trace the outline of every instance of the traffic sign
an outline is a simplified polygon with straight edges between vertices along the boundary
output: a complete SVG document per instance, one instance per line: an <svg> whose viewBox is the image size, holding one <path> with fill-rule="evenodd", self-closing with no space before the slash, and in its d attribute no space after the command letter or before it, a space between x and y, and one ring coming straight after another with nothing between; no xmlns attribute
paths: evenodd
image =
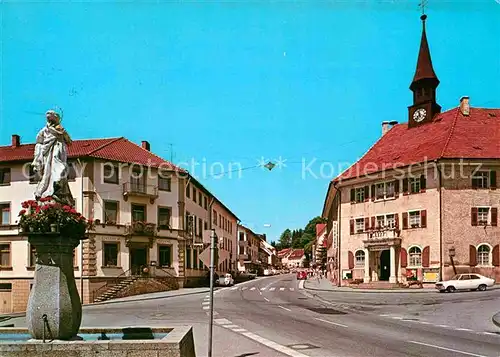
<svg viewBox="0 0 500 357"><path fill-rule="evenodd" d="M229 257L229 252L224 250L220 250L216 248L215 253L215 262L214 266L216 267L221 263L228 259ZM210 267L210 247L207 247L206 249L199 254L199 260L202 261L205 266Z"/></svg>

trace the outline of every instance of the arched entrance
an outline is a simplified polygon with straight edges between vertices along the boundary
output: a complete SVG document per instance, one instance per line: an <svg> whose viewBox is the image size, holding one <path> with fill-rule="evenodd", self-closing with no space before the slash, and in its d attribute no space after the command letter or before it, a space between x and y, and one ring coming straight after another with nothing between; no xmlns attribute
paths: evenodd
<svg viewBox="0 0 500 357"><path fill-rule="evenodd" d="M390 250L383 250L380 254L380 263L379 268L380 266L379 279L381 281L388 281L391 273L390 268L391 264L390 263Z"/></svg>

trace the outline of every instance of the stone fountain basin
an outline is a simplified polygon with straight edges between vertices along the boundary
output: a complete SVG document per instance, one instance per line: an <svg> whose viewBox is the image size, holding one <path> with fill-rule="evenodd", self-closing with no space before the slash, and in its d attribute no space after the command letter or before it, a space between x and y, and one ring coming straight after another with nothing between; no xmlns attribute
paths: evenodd
<svg viewBox="0 0 500 357"><path fill-rule="evenodd" d="M150 333L128 333L128 329L114 328L80 328L77 339L69 341L55 340L50 342L32 339L27 329L19 328L0 328L0 356L7 357L111 357L196 357L195 352L192 326L180 326L172 328L147 328ZM103 332L110 340L98 340Z"/></svg>

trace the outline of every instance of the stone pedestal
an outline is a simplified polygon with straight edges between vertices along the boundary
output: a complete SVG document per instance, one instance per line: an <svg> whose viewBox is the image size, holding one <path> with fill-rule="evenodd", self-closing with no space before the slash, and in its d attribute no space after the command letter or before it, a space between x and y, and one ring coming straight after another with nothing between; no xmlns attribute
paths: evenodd
<svg viewBox="0 0 500 357"><path fill-rule="evenodd" d="M73 251L80 243L80 239L63 237L58 233L49 234L33 234L28 236L28 241L36 249L37 259L35 270L34 284L31 290L26 314L28 329L34 339L54 339L67 340L76 336L80 327L82 315L81 303L74 276Z"/></svg>

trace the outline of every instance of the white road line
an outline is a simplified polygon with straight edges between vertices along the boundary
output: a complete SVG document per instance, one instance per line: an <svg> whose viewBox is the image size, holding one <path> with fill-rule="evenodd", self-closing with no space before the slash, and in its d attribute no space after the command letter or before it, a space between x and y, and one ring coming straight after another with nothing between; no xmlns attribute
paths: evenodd
<svg viewBox="0 0 500 357"><path fill-rule="evenodd" d="M455 328L455 330L460 331L473 331L473 330L465 328Z"/></svg>
<svg viewBox="0 0 500 357"><path fill-rule="evenodd" d="M246 290L247 289L246 285L245 287L242 287L241 290Z"/></svg>
<svg viewBox="0 0 500 357"><path fill-rule="evenodd" d="M483 332L482 333L482 334L491 335L498 336L498 334L490 332L485 332L487 331Z"/></svg>
<svg viewBox="0 0 500 357"><path fill-rule="evenodd" d="M308 357L308 356L292 349L269 340L257 335L250 332L246 332L241 334L255 341L275 350L284 354L291 357Z"/></svg>
<svg viewBox="0 0 500 357"><path fill-rule="evenodd" d="M347 328L348 326L343 324L337 323L327 320L319 318L315 318L316 320L331 324L333 325Z"/></svg>
<svg viewBox="0 0 500 357"><path fill-rule="evenodd" d="M419 323L424 324L431 325L431 323L424 321L418 321Z"/></svg>
<svg viewBox="0 0 500 357"><path fill-rule="evenodd" d="M304 289L305 280L301 280L299 283L299 289Z"/></svg>
<svg viewBox="0 0 500 357"><path fill-rule="evenodd" d="M223 327L231 329L238 328L240 327L238 325L230 324L228 325L223 325Z"/></svg>
<svg viewBox="0 0 500 357"><path fill-rule="evenodd" d="M263 287L265 288L260 288L261 291L263 291L267 288Z"/></svg>
<svg viewBox="0 0 500 357"><path fill-rule="evenodd" d="M235 332L241 332L239 333L243 332L247 332L247 330L242 328L235 328L231 330Z"/></svg>
<svg viewBox="0 0 500 357"><path fill-rule="evenodd" d="M293 286L291 289L290 287L290 291L294 291L294 290Z"/></svg>
<svg viewBox="0 0 500 357"><path fill-rule="evenodd" d="M255 287L253 287L249 289L252 291L255 290Z"/></svg>
<svg viewBox="0 0 500 357"><path fill-rule="evenodd" d="M403 318L404 317L394 316L390 318L393 318L391 319L402 320Z"/></svg>
<svg viewBox="0 0 500 357"><path fill-rule="evenodd" d="M211 303L209 301L206 301L202 302L202 305L208 305Z"/></svg>
<svg viewBox="0 0 500 357"><path fill-rule="evenodd" d="M389 317L392 315L386 314L382 314L378 316L382 317Z"/></svg>
<svg viewBox="0 0 500 357"><path fill-rule="evenodd" d="M210 306L203 306L203 309L206 310L210 309Z"/></svg>
<svg viewBox="0 0 500 357"><path fill-rule="evenodd" d="M231 321L228 320L224 318L220 319L214 319L214 322L221 325L230 324L231 324Z"/></svg>
<svg viewBox="0 0 500 357"><path fill-rule="evenodd" d="M291 310L282 306L278 305L278 307L283 309L287 311L291 311Z"/></svg>
<svg viewBox="0 0 500 357"><path fill-rule="evenodd" d="M270 300L265 297L264 296L264 301L265 299L268 303Z"/></svg>
<svg viewBox="0 0 500 357"><path fill-rule="evenodd" d="M448 325L436 325L439 327L446 328L450 328L450 326Z"/></svg>
<svg viewBox="0 0 500 357"><path fill-rule="evenodd" d="M234 287L232 287L231 290L235 290L239 288L236 286Z"/></svg>
<svg viewBox="0 0 500 357"><path fill-rule="evenodd" d="M271 291L273 291L277 288L273 287L272 287L268 290Z"/></svg>
<svg viewBox="0 0 500 357"><path fill-rule="evenodd" d="M414 341L408 341L411 343L426 346L448 351L453 352L459 353L465 355L477 357L487 357L487 356L475 354L463 351L457 350L439 346L434 345L420 342Z"/></svg>
<svg viewBox="0 0 500 357"><path fill-rule="evenodd" d="M284 291L286 289L282 287L281 286L280 291Z"/></svg>

